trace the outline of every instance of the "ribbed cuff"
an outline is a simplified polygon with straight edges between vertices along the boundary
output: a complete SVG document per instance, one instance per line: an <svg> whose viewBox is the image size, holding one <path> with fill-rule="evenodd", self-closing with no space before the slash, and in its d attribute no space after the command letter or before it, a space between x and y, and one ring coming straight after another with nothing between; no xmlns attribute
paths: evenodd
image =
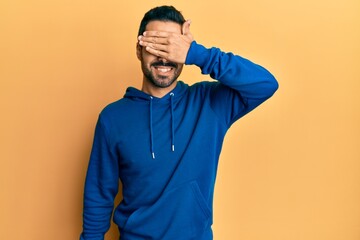
<svg viewBox="0 0 360 240"><path fill-rule="evenodd" d="M185 64L188 65L196 65L201 68L202 67L206 64L209 58L210 54L210 50L204 47L203 45L199 44L195 41L193 41L190 46L186 59Z"/></svg>

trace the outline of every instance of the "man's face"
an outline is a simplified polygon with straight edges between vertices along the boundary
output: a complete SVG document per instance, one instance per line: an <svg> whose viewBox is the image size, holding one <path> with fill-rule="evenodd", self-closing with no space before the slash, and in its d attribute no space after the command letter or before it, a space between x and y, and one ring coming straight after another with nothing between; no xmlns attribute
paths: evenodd
<svg viewBox="0 0 360 240"><path fill-rule="evenodd" d="M170 62L166 59L155 56L146 51L145 47L141 47L138 43L137 48L137 56L141 63L142 69L144 76L144 80L150 83L156 87L162 88L166 88L172 85L176 81L180 74L184 65L173 62ZM181 26L177 23L173 22L155 21L150 21L146 27L146 31L155 31L172 32L181 34Z"/></svg>

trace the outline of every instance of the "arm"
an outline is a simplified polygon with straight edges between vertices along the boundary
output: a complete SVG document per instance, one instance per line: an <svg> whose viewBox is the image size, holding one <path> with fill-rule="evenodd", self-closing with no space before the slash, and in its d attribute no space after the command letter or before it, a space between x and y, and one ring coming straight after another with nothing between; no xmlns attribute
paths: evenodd
<svg viewBox="0 0 360 240"><path fill-rule="evenodd" d="M110 150L108 140L106 134L107 131L100 117L96 126L94 140L85 183L84 196L83 219L83 231L80 237L80 240L103 240L105 233L109 230L114 203L114 199L118 191L118 183L119 179L118 168L118 163L114 153Z"/></svg>
<svg viewBox="0 0 360 240"><path fill-rule="evenodd" d="M225 53L217 48L212 48L208 49L201 45L193 41L188 52L185 64L194 64L200 68L203 74L209 74L214 79L218 80L221 84L218 84L212 89L211 100L213 110L217 113L219 117L225 118L224 120L228 126L241 117L252 110L274 94L278 87L278 84L273 75L264 68L246 59L231 53Z"/></svg>
<svg viewBox="0 0 360 240"><path fill-rule="evenodd" d="M211 99L212 107L219 117L224 118L225 123L229 126L237 119L249 112L270 97L278 89L278 84L272 74L262 67L246 59L231 53L225 53L217 48L212 48L208 49L194 41L192 34L190 32L190 21L186 21L183 25L181 34L164 32L150 31L144 33L144 35L139 37L139 44L145 47L149 53L176 63L194 64L200 68L203 74L209 74L214 79L221 82L212 89Z"/></svg>

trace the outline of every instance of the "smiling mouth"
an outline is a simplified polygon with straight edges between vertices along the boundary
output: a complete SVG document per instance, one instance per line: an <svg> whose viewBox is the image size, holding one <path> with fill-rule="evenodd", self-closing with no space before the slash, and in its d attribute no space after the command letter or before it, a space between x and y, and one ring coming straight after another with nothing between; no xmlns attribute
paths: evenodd
<svg viewBox="0 0 360 240"><path fill-rule="evenodd" d="M170 72L173 68L171 67L159 66L155 66L157 67L154 67L158 72L162 73L166 73Z"/></svg>
<svg viewBox="0 0 360 240"><path fill-rule="evenodd" d="M177 65L175 63L169 62L163 62L159 61L161 62L156 62L151 65L159 75L167 75L173 71L173 70L177 68Z"/></svg>

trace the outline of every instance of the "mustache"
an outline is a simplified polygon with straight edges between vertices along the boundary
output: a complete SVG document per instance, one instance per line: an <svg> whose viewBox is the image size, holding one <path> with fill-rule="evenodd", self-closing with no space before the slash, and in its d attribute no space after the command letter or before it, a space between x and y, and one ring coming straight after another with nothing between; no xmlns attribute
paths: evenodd
<svg viewBox="0 0 360 240"><path fill-rule="evenodd" d="M156 67L160 66L164 66L165 68L165 66L170 67L177 68L177 64L176 64L172 62L168 62L158 61L159 62L155 62L151 64L151 66Z"/></svg>

